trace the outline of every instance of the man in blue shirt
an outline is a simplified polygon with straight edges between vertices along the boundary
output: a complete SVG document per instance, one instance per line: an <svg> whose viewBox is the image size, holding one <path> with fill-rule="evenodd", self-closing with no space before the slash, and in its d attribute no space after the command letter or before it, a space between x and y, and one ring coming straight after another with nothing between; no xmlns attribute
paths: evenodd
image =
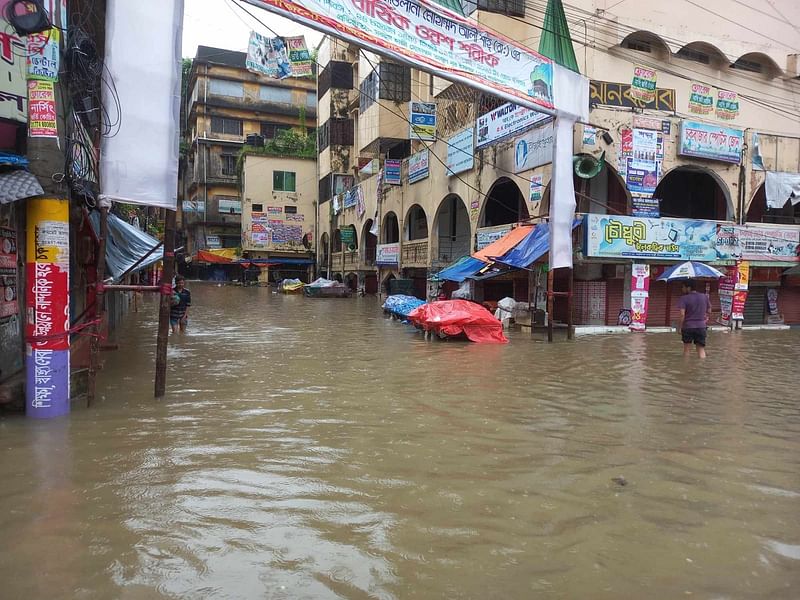
<svg viewBox="0 0 800 600"><path fill-rule="evenodd" d="M181 333L185 333L188 320L188 309L191 305L191 294L189 290L185 288L185 278L181 275L177 275L175 279L175 286L170 314L170 324L173 333L177 333L179 329Z"/></svg>
<svg viewBox="0 0 800 600"><path fill-rule="evenodd" d="M678 301L677 305L680 310L680 320L678 329L681 333L685 356L691 353L692 343L696 347L698 358L706 358L705 348L706 344L707 324L712 310L709 297L705 294L698 293L695 289L695 281L688 280L683 283L682 290L683 294Z"/></svg>

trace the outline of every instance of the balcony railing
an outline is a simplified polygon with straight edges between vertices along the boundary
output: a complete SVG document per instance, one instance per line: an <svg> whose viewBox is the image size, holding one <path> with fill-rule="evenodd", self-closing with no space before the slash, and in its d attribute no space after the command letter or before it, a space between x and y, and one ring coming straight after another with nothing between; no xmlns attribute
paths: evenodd
<svg viewBox="0 0 800 600"><path fill-rule="evenodd" d="M364 249L364 264L367 266L374 266L376 261L377 249L376 247L368 247Z"/></svg>
<svg viewBox="0 0 800 600"><path fill-rule="evenodd" d="M427 266L428 262L428 239L423 239L404 242L402 248L402 264L404 267L423 266Z"/></svg>
<svg viewBox="0 0 800 600"><path fill-rule="evenodd" d="M472 249L469 238L451 240L447 238L440 238L437 258L440 263L448 264L470 253Z"/></svg>

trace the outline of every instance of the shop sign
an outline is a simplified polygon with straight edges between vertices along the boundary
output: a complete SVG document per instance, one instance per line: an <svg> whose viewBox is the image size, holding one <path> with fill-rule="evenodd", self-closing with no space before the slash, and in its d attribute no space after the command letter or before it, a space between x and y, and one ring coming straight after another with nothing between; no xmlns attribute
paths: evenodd
<svg viewBox="0 0 800 600"><path fill-rule="evenodd" d="M531 177L529 192L529 201L532 205L536 205L542 200L544 187L543 182L543 175L535 175Z"/></svg>
<svg viewBox="0 0 800 600"><path fill-rule="evenodd" d="M384 182L389 185L402 185L401 170L402 160L396 159L386 159L384 165Z"/></svg>
<svg viewBox="0 0 800 600"><path fill-rule="evenodd" d="M658 110L669 112L676 112L676 94L674 89L656 88L654 101L644 102L633 98L631 91L631 85L627 84L592 80L590 84L590 106L606 106Z"/></svg>
<svg viewBox="0 0 800 600"><path fill-rule="evenodd" d="M477 121L477 127L476 148L480 148L515 134L544 121L551 118L549 115L530 110L512 103L507 103L479 117Z"/></svg>
<svg viewBox="0 0 800 600"><path fill-rule="evenodd" d="M744 139L742 130L722 126L690 121L682 121L680 133L679 150L679 155L715 160L737 164L741 163L741 155Z"/></svg>
<svg viewBox="0 0 800 600"><path fill-rule="evenodd" d="M347 246L355 243L355 229L351 226L339 229L340 239L343 245Z"/></svg>
<svg viewBox="0 0 800 600"><path fill-rule="evenodd" d="M414 102L413 100L410 104L410 136L411 140L436 141L436 103Z"/></svg>
<svg viewBox="0 0 800 600"><path fill-rule="evenodd" d="M18 314L18 297L17 286L18 276L16 230L10 228L0 227L0 323L4 323L8 317Z"/></svg>
<svg viewBox="0 0 800 600"><path fill-rule="evenodd" d="M515 144L515 173L519 173L543 165L551 163L553 159L553 150L554 130L552 122L531 130L522 136L518 138Z"/></svg>
<svg viewBox="0 0 800 600"><path fill-rule="evenodd" d="M222 247L221 237L218 235L206 235L206 247L212 249L218 249Z"/></svg>
<svg viewBox="0 0 800 600"><path fill-rule="evenodd" d="M182 203L182 208L183 212L205 212L205 200L183 200Z"/></svg>
<svg viewBox="0 0 800 600"><path fill-rule="evenodd" d="M586 255L593 257L616 258L654 258L670 260L687 260L710 261L716 260L716 223L710 221L679 219L655 219L620 216L589 214L586 218Z"/></svg>
<svg viewBox="0 0 800 600"><path fill-rule="evenodd" d="M717 250L717 255L720 260L738 260L788 262L800 262L800 228L775 228L744 225L718 225L716 246Z"/></svg>
<svg viewBox="0 0 800 600"><path fill-rule="evenodd" d="M31 80L28 83L29 111L29 137L58 137L57 126L57 118L54 85L53 81Z"/></svg>
<svg viewBox="0 0 800 600"><path fill-rule="evenodd" d="M636 217L655 218L660 218L660 199L649 196L632 196L632 216Z"/></svg>
<svg viewBox="0 0 800 600"><path fill-rule="evenodd" d="M8 119L23 123L27 122L28 112L27 102L28 98L26 72L27 68L26 59L26 49L27 45L25 37L17 35L5 17L8 2L0 2L0 36L2 40L0 47L1 56L0 65L0 81L2 81L2 93L0 93L0 118Z"/></svg>
<svg viewBox="0 0 800 600"><path fill-rule="evenodd" d="M381 244L377 245L376 256L376 264L380 266L395 266L399 265L400 246L399 243L393 243L389 244Z"/></svg>
<svg viewBox="0 0 800 600"><path fill-rule="evenodd" d="M646 323L649 304L650 268L650 264L637 263L632 264L631 291L631 316L630 329L633 331L644 331L646 328Z"/></svg>
<svg viewBox="0 0 800 600"><path fill-rule="evenodd" d="M239 199L229 199L219 198L218 201L218 212L221 214L235 214L239 215L242 213L241 202Z"/></svg>
<svg viewBox="0 0 800 600"><path fill-rule="evenodd" d="M447 158L446 164L450 175L454 175L462 172L471 170L474 166L474 131L473 127L468 127L448 139Z"/></svg>
<svg viewBox="0 0 800 600"><path fill-rule="evenodd" d="M506 235L514 226L510 224L508 225L497 226L482 228L478 229L476 235L476 243L477 251L479 251Z"/></svg>
<svg viewBox="0 0 800 600"><path fill-rule="evenodd" d="M27 36L27 59L28 79L40 79L54 82L58 80L60 57L59 45L60 41L60 30L55 27L40 33L32 33Z"/></svg>
<svg viewBox="0 0 800 600"><path fill-rule="evenodd" d="M426 149L411 155L408 160L408 180L410 184L423 180L429 176L429 150Z"/></svg>
<svg viewBox="0 0 800 600"><path fill-rule="evenodd" d="M737 92L725 90L718 90L716 106L716 115L718 119L727 120L733 120L739 115L739 104Z"/></svg>

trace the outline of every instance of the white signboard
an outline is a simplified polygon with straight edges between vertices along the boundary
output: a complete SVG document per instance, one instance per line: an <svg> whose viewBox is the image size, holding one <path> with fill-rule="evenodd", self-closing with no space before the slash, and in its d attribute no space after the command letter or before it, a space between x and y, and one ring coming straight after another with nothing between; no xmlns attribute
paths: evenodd
<svg viewBox="0 0 800 600"><path fill-rule="evenodd" d="M480 116L477 121L477 130L476 149L520 132L549 118L547 114L536 112L512 103L507 103L490 112Z"/></svg>
<svg viewBox="0 0 800 600"><path fill-rule="evenodd" d="M470 127L456 134L448 139L447 158L446 164L450 175L452 175L470 170L474 167L474 129Z"/></svg>
<svg viewBox="0 0 800 600"><path fill-rule="evenodd" d="M222 244L220 236L216 235L206 235L206 244L207 248L213 249L217 249L222 248Z"/></svg>
<svg viewBox="0 0 800 600"><path fill-rule="evenodd" d="M415 140L436 141L436 103L414 102L413 100L410 104L410 139Z"/></svg>
<svg viewBox="0 0 800 600"><path fill-rule="evenodd" d="M409 183L414 183L429 177L429 150L426 149L410 156L408 160L408 179Z"/></svg>
<svg viewBox="0 0 800 600"><path fill-rule="evenodd" d="M205 212L205 200L193 200L195 201L187 200L183 200L182 203L182 210L185 212Z"/></svg>
<svg viewBox="0 0 800 600"><path fill-rule="evenodd" d="M519 173L539 166L551 163L553 158L553 146L554 134L553 123L549 123L540 127L534 129L519 137L515 143L515 173Z"/></svg>
<svg viewBox="0 0 800 600"><path fill-rule="evenodd" d="M380 266L395 266L399 264L400 247L399 243L393 243L389 244L381 244L377 245L376 256L376 264Z"/></svg>

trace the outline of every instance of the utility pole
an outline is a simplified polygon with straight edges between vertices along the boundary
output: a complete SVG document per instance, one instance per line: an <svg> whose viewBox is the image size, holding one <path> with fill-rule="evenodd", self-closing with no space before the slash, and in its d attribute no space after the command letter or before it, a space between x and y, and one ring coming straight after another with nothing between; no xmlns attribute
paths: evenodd
<svg viewBox="0 0 800 600"><path fill-rule="evenodd" d="M109 207L101 205L99 211L100 221L96 267L95 296L94 300L95 308L95 323L92 328L92 335L90 343L90 357L87 387L87 406L92 407L96 397L96 380L99 362L100 343L99 334L101 330L104 305L104 287L106 256L106 247L108 235L108 219Z"/></svg>
<svg viewBox="0 0 800 600"><path fill-rule="evenodd" d="M172 283L175 265L175 258L174 254L175 240L176 211L167 209L165 218L164 241L164 254L162 274L160 285L160 300L159 323L157 340L156 363L154 398L164 397L166 385L167 351L169 332L169 326L172 292Z"/></svg>

